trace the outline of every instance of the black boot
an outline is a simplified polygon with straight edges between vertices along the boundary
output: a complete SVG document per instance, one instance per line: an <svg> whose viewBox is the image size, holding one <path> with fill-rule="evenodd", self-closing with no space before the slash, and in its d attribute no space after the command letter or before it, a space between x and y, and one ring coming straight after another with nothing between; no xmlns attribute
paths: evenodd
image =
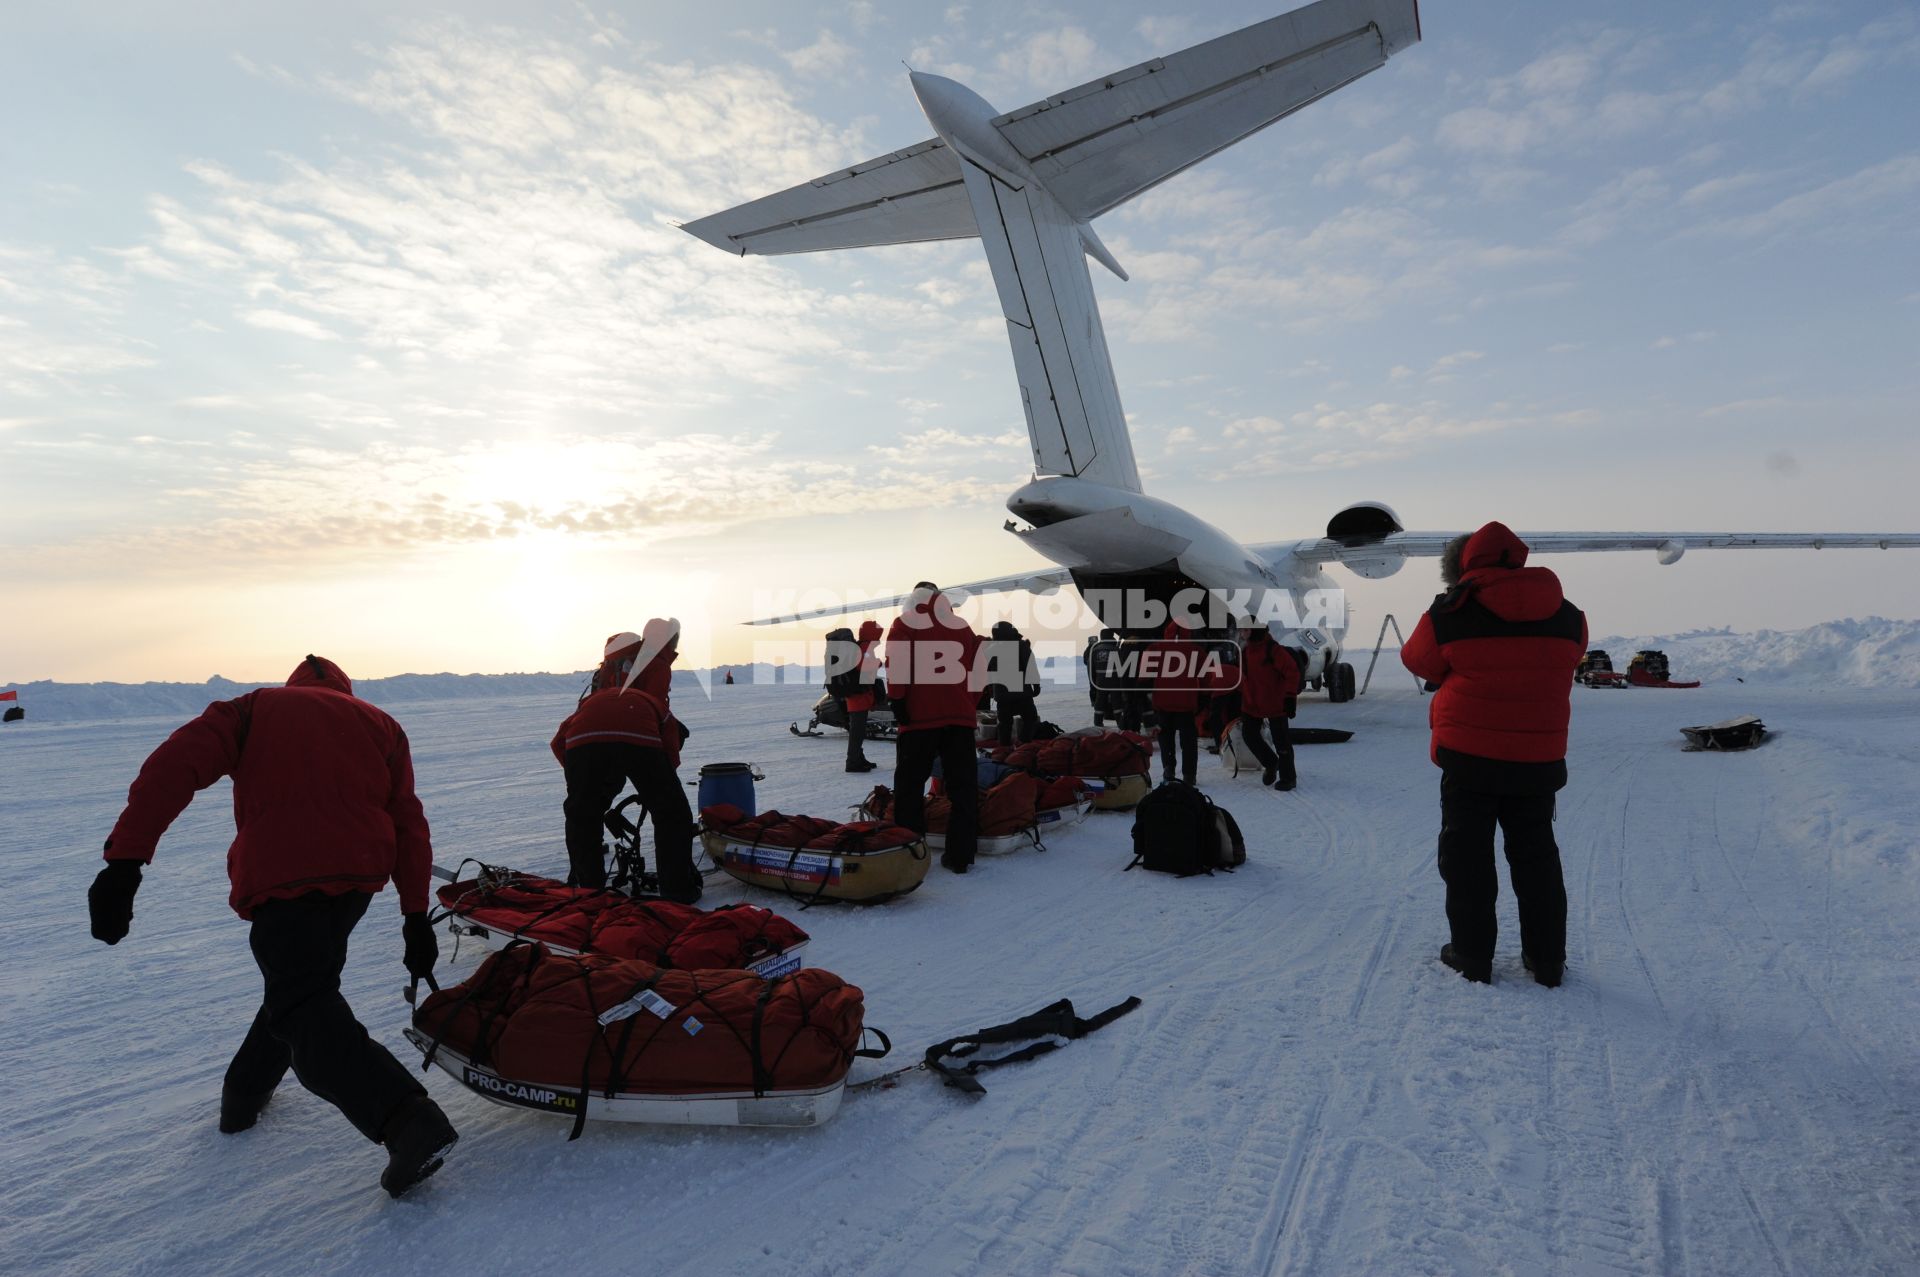
<svg viewBox="0 0 1920 1277"><path fill-rule="evenodd" d="M225 1135L243 1132L254 1126L271 1097L271 1091L259 1094L246 1094L229 1085L223 1085L218 1130Z"/></svg>
<svg viewBox="0 0 1920 1277"><path fill-rule="evenodd" d="M1275 784L1277 776L1277 770L1273 767L1266 767L1263 772L1262 781L1263 786L1271 787Z"/></svg>
<svg viewBox="0 0 1920 1277"><path fill-rule="evenodd" d="M877 769L877 764L863 757L858 759L848 759L844 770L848 773L866 773Z"/></svg>
<svg viewBox="0 0 1920 1277"><path fill-rule="evenodd" d="M1197 773L1189 771L1183 774L1183 779L1184 783L1190 786L1197 786Z"/></svg>
<svg viewBox="0 0 1920 1277"><path fill-rule="evenodd" d="M381 1178L381 1184L391 1196L398 1198L437 1171L459 1136L439 1107L425 1094L407 1099L388 1121L382 1142L389 1152L389 1163Z"/></svg>
<svg viewBox="0 0 1920 1277"><path fill-rule="evenodd" d="M1454 970L1466 979L1472 982L1491 984L1491 959L1471 960L1457 954L1452 944L1448 943L1443 946L1440 957L1443 964Z"/></svg>
<svg viewBox="0 0 1920 1277"><path fill-rule="evenodd" d="M1553 988L1561 986L1564 976L1564 963L1537 963L1531 956L1523 953L1523 965L1527 971L1531 973L1536 982L1544 987Z"/></svg>

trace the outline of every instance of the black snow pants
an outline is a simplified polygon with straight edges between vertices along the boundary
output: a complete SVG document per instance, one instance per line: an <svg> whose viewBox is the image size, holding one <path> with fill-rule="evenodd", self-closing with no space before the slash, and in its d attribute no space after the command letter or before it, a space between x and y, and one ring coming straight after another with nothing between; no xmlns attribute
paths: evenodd
<svg viewBox="0 0 1920 1277"><path fill-rule="evenodd" d="M1504 851L1518 908L1523 952L1538 964L1564 964L1567 902L1558 847L1553 834L1555 794L1498 794L1471 789L1453 776L1442 773L1442 825L1438 847L1438 868L1446 887L1446 908L1454 951L1466 960L1490 961L1496 948L1498 877L1494 859L1494 836L1496 823L1504 836Z"/></svg>
<svg viewBox="0 0 1920 1277"><path fill-rule="evenodd" d="M847 710L848 731L847 764L865 763L864 743L870 710Z"/></svg>
<svg viewBox="0 0 1920 1277"><path fill-rule="evenodd" d="M942 862L949 868L972 866L977 849L978 803L975 742L973 728L956 726L902 731L898 739L894 780L895 818L903 827L925 834L925 790L936 756L941 762L945 792L952 805Z"/></svg>
<svg viewBox="0 0 1920 1277"><path fill-rule="evenodd" d="M1297 783L1294 749L1290 737L1289 720L1283 716L1264 720L1252 717L1241 717L1240 722L1242 739L1263 768L1277 769L1279 782L1290 787ZM1261 735L1262 722L1273 739L1271 749Z"/></svg>
<svg viewBox="0 0 1920 1277"><path fill-rule="evenodd" d="M315 892L290 899L271 899L254 906L249 945L264 978L264 999L243 1042L226 1071L225 1087L247 1097L271 1095L290 1067L304 1088L337 1107L362 1134L378 1144L390 1116L411 1096L425 1094L423 1086L388 1050L370 1038L339 991L350 934L367 909L372 896L362 892L328 895Z"/></svg>
<svg viewBox="0 0 1920 1277"><path fill-rule="evenodd" d="M565 770L568 792L564 807L566 840L573 884L598 888L606 885L603 845L603 818L630 780L653 825L656 868L662 897L689 903L699 899L703 883L692 855L693 818L686 794L665 752L629 743L602 742L575 746L567 752Z"/></svg>
<svg viewBox="0 0 1920 1277"><path fill-rule="evenodd" d="M1198 737L1196 714L1192 712L1158 711L1159 736L1163 780L1173 777L1176 742L1180 753L1182 778L1190 783L1197 777Z"/></svg>
<svg viewBox="0 0 1920 1277"><path fill-rule="evenodd" d="M1023 691L1017 692L996 690L994 694L998 743L1004 746L1014 744L1016 739L1015 719L1019 720L1017 739L1019 743L1026 743L1034 739L1038 721L1037 707L1034 696Z"/></svg>

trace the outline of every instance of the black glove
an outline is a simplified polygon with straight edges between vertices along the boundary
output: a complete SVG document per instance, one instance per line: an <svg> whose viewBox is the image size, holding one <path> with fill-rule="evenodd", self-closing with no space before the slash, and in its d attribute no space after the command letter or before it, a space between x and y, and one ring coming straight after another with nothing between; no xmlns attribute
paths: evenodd
<svg viewBox="0 0 1920 1277"><path fill-rule="evenodd" d="M113 946L128 934L133 913L133 900L141 881L141 866L137 860L112 860L100 871L87 893L92 937Z"/></svg>
<svg viewBox="0 0 1920 1277"><path fill-rule="evenodd" d="M417 912L404 915L403 934L405 944L404 965L410 976L417 980L429 978L438 958L437 938L426 912Z"/></svg>
<svg viewBox="0 0 1920 1277"><path fill-rule="evenodd" d="M675 720L674 725L679 735L681 743L684 744L690 737L691 733L689 727L679 720Z"/></svg>
<svg viewBox="0 0 1920 1277"><path fill-rule="evenodd" d="M903 699L889 699L888 705L897 724L905 725L911 722L907 701Z"/></svg>

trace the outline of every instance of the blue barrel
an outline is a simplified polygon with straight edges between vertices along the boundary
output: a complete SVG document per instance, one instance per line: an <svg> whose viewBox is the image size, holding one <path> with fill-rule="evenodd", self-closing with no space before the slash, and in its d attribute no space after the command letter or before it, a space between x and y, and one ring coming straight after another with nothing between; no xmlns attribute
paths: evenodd
<svg viewBox="0 0 1920 1277"><path fill-rule="evenodd" d="M750 764L737 762L705 764L700 768L698 788L698 808L702 810L717 804L731 804L750 816L757 815L754 771Z"/></svg>

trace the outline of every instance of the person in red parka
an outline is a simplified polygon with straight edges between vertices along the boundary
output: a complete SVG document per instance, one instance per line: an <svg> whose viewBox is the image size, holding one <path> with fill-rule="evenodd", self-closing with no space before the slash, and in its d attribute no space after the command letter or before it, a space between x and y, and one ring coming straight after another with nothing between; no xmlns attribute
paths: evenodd
<svg viewBox="0 0 1920 1277"><path fill-rule="evenodd" d="M1278 643L1266 626L1258 625L1244 632L1241 659L1241 738L1263 768L1262 784L1284 791L1293 790L1298 782L1288 722L1297 709L1296 699L1302 687L1302 661L1292 650ZM1263 726L1272 739L1271 749L1262 738Z"/></svg>
<svg viewBox="0 0 1920 1277"><path fill-rule="evenodd" d="M953 613L950 603L931 582L920 582L886 635L885 666L889 703L899 727L894 784L897 822L925 834L925 790L935 758L941 759L945 794L952 804L941 864L953 873L966 873L974 862L977 844L976 708L981 689L973 677L981 637Z"/></svg>
<svg viewBox="0 0 1920 1277"><path fill-rule="evenodd" d="M1163 784L1172 781L1176 746L1180 754L1182 779L1189 785L1197 783L1198 734L1197 715L1200 706L1202 649L1179 617L1171 618L1153 649L1155 669L1151 701L1158 722Z"/></svg>
<svg viewBox="0 0 1920 1277"><path fill-rule="evenodd" d="M1489 983L1497 932L1495 909L1498 885L1493 853L1495 825L1501 829L1520 920L1523 962L1541 985L1559 985L1564 971L1567 899L1553 825L1555 794L1567 783L1566 754L1572 675L1586 649L1587 622L1549 569L1525 566L1529 548L1502 523L1494 522L1448 545L1440 565L1446 592L1437 597L1402 650L1403 664L1437 689L1430 705L1431 757L1442 770L1442 818L1437 864L1445 885L1451 942L1442 948L1442 961L1470 980Z"/></svg>
<svg viewBox="0 0 1920 1277"><path fill-rule="evenodd" d="M595 888L606 887L602 825L607 812L630 780L652 822L660 896L691 905L702 896L702 879L692 855L693 818L677 772L681 748L689 733L670 711L670 684L681 628L674 618L649 619L641 635L623 632L607 639L602 660L576 710L563 721L549 745L566 776L565 829L571 884Z"/></svg>
<svg viewBox="0 0 1920 1277"><path fill-rule="evenodd" d="M215 704L170 736L144 763L103 851L107 863L88 894L93 936L111 945L127 936L142 866L151 863L159 840L197 792L230 775L237 832L228 853L231 908L251 923L250 946L264 979L264 999L223 1081L219 1125L229 1135L251 1128L290 1067L305 1088L336 1106L363 1134L389 1151L382 1184L396 1197L436 1171L458 1136L418 1081L360 1025L339 989L350 933L389 879L395 884L404 918L405 966L414 979L430 978L438 950L427 913L432 853L428 823L416 795L408 738L392 717L353 695L351 681L335 663L309 654L282 688L264 688Z"/></svg>

